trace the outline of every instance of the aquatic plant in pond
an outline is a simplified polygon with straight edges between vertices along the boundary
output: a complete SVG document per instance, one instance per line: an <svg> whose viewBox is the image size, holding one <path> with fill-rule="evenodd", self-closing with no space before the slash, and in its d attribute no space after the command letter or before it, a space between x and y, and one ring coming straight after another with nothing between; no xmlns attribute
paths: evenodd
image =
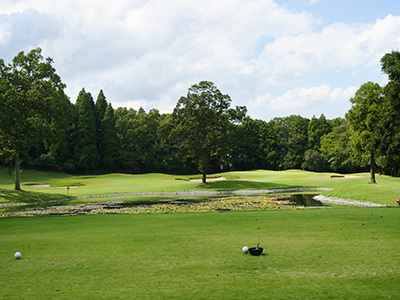
<svg viewBox="0 0 400 300"><path fill-rule="evenodd" d="M197 202L171 201L166 203L146 204L138 205L134 203L125 203L121 201L116 201L100 203L93 203L77 204L54 206L36 208L20 211L12 211L0 213L0 217L25 216L60 215L97 214L135 214L158 213L181 213L204 212L227 211L260 210L291 210L304 209L304 206L297 206L289 199L283 200L284 195L274 195L270 196L236 197L221 198L210 201Z"/></svg>

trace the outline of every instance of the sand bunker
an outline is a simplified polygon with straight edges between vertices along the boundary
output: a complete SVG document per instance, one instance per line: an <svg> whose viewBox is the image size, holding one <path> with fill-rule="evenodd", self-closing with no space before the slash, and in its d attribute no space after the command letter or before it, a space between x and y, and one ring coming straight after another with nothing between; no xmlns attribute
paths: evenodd
<svg viewBox="0 0 400 300"><path fill-rule="evenodd" d="M350 175L332 175L331 178L334 179L343 179L358 178L362 178L362 176Z"/></svg>
<svg viewBox="0 0 400 300"><path fill-rule="evenodd" d="M47 188L51 186L48 184L33 184L28 186L31 186L29 187L38 188Z"/></svg>
<svg viewBox="0 0 400 300"><path fill-rule="evenodd" d="M227 179L224 177L218 177L216 178L207 178L206 180L207 182L216 181L222 181ZM190 179L191 182L202 182L202 179Z"/></svg>
<svg viewBox="0 0 400 300"><path fill-rule="evenodd" d="M55 187L58 188L64 188L64 189L69 187L70 188L78 188L82 186L61 186L59 187Z"/></svg>
<svg viewBox="0 0 400 300"><path fill-rule="evenodd" d="M29 187L38 188L49 188L50 186L50 184L33 184L28 186L31 186ZM61 186L59 187L55 187L58 188L63 188L65 189L69 187L70 188L77 188L81 186Z"/></svg>

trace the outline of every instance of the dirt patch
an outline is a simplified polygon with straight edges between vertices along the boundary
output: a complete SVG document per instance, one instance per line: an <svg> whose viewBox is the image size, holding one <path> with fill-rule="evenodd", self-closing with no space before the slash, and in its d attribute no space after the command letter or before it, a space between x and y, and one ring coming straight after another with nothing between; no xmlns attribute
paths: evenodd
<svg viewBox="0 0 400 300"><path fill-rule="evenodd" d="M207 180L207 182L218 181L222 181L227 179L224 177L218 177L216 178L207 178L206 182ZM202 182L202 179L190 179L191 182Z"/></svg>

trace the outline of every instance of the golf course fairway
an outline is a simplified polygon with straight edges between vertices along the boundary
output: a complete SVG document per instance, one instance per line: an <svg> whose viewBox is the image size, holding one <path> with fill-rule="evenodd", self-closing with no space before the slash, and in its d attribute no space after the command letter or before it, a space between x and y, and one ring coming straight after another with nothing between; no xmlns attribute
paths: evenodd
<svg viewBox="0 0 400 300"><path fill-rule="evenodd" d="M3 299L212 299L399 299L400 291L399 283L400 275L399 249L400 241L400 210L396 208L335 208L312 210L278 211L229 212L177 214L117 215L17 218L0 218L0 262L1 266L0 285ZM265 249L263 255L258 257L245 254L241 250L243 246L254 246L258 243ZM18 261L13 257L17 250L23 255Z"/></svg>

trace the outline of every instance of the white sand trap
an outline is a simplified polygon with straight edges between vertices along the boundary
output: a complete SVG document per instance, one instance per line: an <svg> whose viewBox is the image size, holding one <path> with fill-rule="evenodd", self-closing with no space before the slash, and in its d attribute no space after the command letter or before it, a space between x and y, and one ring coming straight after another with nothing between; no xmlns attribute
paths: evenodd
<svg viewBox="0 0 400 300"><path fill-rule="evenodd" d="M69 187L70 188L78 188L82 186L61 186L56 188L64 188L65 189Z"/></svg>
<svg viewBox="0 0 400 300"><path fill-rule="evenodd" d="M338 175L334 175L330 177L333 179L346 179L357 178L361 178L364 176L348 175L342 175L344 176Z"/></svg>
<svg viewBox="0 0 400 300"><path fill-rule="evenodd" d="M32 184L34 185L29 185L30 187L37 188L47 188L51 186L48 184Z"/></svg>
<svg viewBox="0 0 400 300"><path fill-rule="evenodd" d="M207 178L206 180L207 182L216 181L222 181L227 179L224 177L218 177L216 178ZM202 182L202 179L190 179L191 182Z"/></svg>
<svg viewBox="0 0 400 300"><path fill-rule="evenodd" d="M50 184L32 184L34 185L29 185L30 187L37 188L49 188L50 186ZM67 186L70 188L78 188L81 186ZM66 186L61 186L59 187L55 187L58 188L62 188L66 189L68 187Z"/></svg>

